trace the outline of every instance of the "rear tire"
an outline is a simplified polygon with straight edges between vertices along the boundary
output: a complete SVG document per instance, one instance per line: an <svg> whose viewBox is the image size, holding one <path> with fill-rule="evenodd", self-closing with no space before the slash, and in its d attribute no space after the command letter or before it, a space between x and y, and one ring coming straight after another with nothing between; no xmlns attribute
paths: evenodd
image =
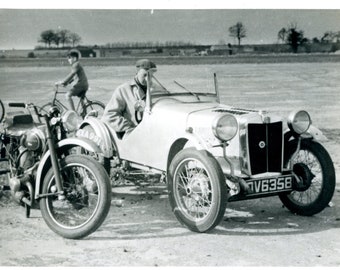
<svg viewBox="0 0 340 270"><path fill-rule="evenodd" d="M80 111L80 116L84 119L85 117L89 112L93 111L97 112L97 116L95 117L101 118L104 112L105 106L102 102L98 101L89 101L89 102L85 104L81 112Z"/></svg>

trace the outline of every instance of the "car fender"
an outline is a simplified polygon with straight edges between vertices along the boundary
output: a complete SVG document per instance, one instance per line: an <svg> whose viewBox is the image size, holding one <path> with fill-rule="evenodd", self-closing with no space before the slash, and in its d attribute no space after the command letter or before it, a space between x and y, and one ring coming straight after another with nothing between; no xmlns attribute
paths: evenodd
<svg viewBox="0 0 340 270"><path fill-rule="evenodd" d="M187 147L194 147L198 150L206 150L208 149L208 145L207 144L201 137L194 133L192 133L186 132L186 133L184 137L188 140L186 146Z"/></svg>
<svg viewBox="0 0 340 270"><path fill-rule="evenodd" d="M169 167L171 162L177 153L186 148L192 147L198 150L208 150L208 148L206 144L200 137L193 133L187 132L182 136L182 137L175 140L171 145L169 149L167 164L167 166L166 171Z"/></svg>
<svg viewBox="0 0 340 270"><path fill-rule="evenodd" d="M117 141L117 137L115 133L110 131L109 127L102 121L100 119L93 117L88 117L84 119L84 120L81 124L76 134L77 137L84 137L89 139L92 140L94 139L92 135L93 134L85 134L81 132L81 129L86 126L89 125L94 129L96 137L95 142L100 148L102 151L104 157L108 158L112 157L113 153L113 151L118 149L117 148L115 142Z"/></svg>
<svg viewBox="0 0 340 270"><path fill-rule="evenodd" d="M322 142L328 141L328 138L324 135L322 131L316 127L312 125L311 125L307 131L305 133L301 134L301 137L304 139L313 139L317 141ZM284 133L285 137L287 137L286 139L292 136L293 133L292 133L290 129L286 129Z"/></svg>
<svg viewBox="0 0 340 270"><path fill-rule="evenodd" d="M316 127L312 125L311 125L308 130L307 129L306 135L312 136L313 139L321 142L328 141L328 138L324 135L322 131Z"/></svg>
<svg viewBox="0 0 340 270"><path fill-rule="evenodd" d="M74 147L81 147L88 151L98 153L102 153L102 150L92 141L88 139L84 138L67 138L60 141L56 144L56 148L58 152L62 152ZM48 171L52 165L51 164L50 150L48 150L43 156L40 161L37 171L36 181L35 186L35 199L38 199L42 188L43 179Z"/></svg>

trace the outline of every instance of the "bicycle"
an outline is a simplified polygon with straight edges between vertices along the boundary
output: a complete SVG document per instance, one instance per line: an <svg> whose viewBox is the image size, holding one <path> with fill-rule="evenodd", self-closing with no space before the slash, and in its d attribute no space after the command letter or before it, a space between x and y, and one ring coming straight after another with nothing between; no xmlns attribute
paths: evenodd
<svg viewBox="0 0 340 270"><path fill-rule="evenodd" d="M87 96L85 91L80 97L79 95L79 101L76 107L76 113L84 119L87 114L91 112L91 116L101 117L103 114L105 107L105 106L102 102L89 100ZM51 107L56 106L60 109L61 112L65 111L70 109L62 103L57 97L58 94L64 94L68 92L64 91L60 91L59 89L59 85L55 85L54 90L55 91L53 100L42 106L40 110L48 111Z"/></svg>

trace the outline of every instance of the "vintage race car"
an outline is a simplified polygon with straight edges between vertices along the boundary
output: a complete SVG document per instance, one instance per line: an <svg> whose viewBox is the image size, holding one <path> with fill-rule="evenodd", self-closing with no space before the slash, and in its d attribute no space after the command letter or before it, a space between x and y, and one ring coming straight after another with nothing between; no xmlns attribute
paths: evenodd
<svg viewBox="0 0 340 270"><path fill-rule="evenodd" d="M106 123L96 117L88 117L82 122L76 136L88 138L96 142L103 152L102 162L111 175L113 182L119 179L142 179L158 176L159 181L166 181L171 207L178 220L192 231L201 232L209 231L219 224L225 212L227 202L277 195L285 206L294 213L302 215L313 215L323 210L331 200L335 187L335 173L332 161L326 150L317 140L321 133L318 129L312 126L309 114L304 110L293 112L285 119L264 111L250 110L220 104L216 75L214 74L215 88L213 92L199 91L193 92L178 83L176 89L165 88L154 76L155 70L150 70L148 76L148 86L146 100L142 121L129 135L122 137L118 134Z"/></svg>

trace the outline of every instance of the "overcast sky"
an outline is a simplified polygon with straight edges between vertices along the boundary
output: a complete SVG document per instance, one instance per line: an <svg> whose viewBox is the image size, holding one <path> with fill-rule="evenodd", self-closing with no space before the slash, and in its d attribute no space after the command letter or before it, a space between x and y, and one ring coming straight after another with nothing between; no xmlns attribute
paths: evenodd
<svg viewBox="0 0 340 270"><path fill-rule="evenodd" d="M235 40L229 36L228 28L240 21L244 24L247 31L247 37L242 40L242 44L265 44L277 42L277 33L282 27L286 27L291 23L296 23L299 29L304 31L305 37L310 38L316 37L320 38L326 31L340 31L340 9L284 9L248 9L205 8L195 9L190 8L180 9L175 8L150 9L122 9L96 9L73 9L60 9L64 6L39 9L31 8L26 10L23 4L24 9L0 7L0 49L31 49L35 47L42 31L49 29L67 29L80 35L82 39L82 45L103 45L110 43L129 41L133 42L140 41L188 41L200 44L217 44L222 40L227 43L236 44Z"/></svg>

